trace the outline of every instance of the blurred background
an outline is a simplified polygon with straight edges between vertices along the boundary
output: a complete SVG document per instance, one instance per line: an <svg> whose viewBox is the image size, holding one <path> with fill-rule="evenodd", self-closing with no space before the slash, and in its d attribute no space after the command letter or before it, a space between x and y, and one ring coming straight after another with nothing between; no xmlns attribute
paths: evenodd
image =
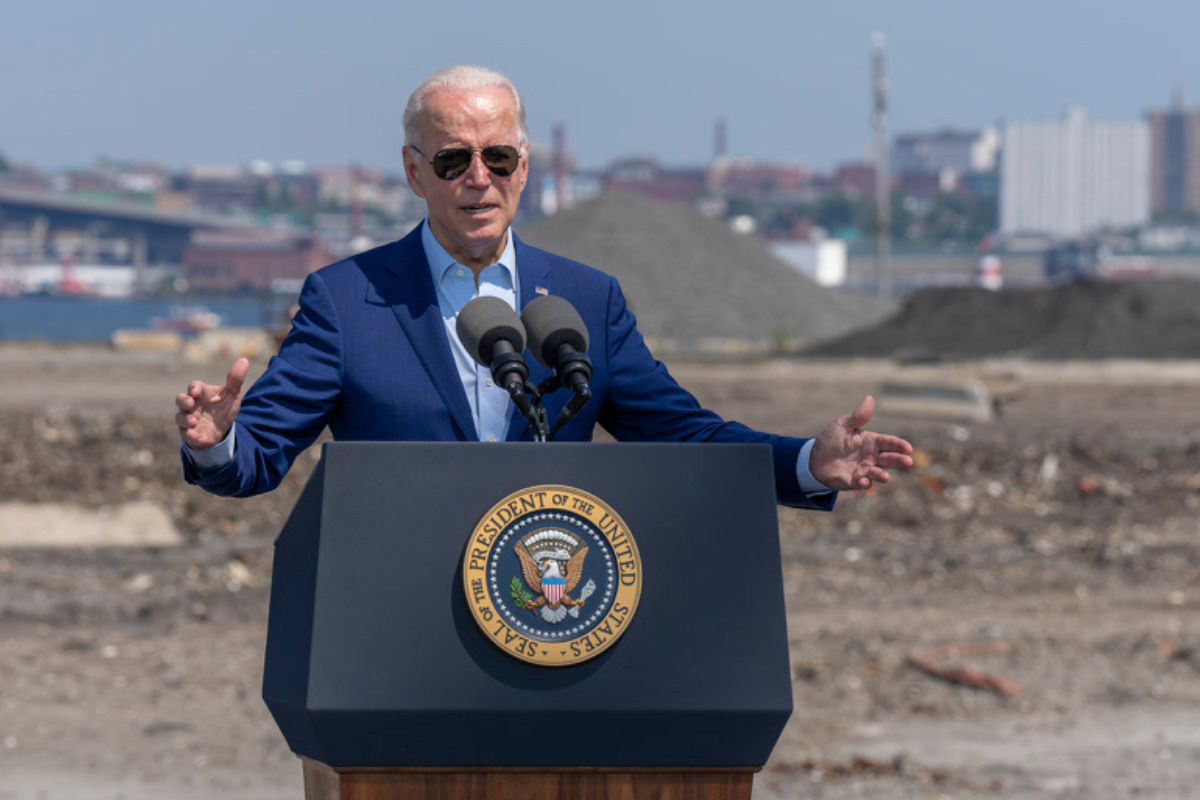
<svg viewBox="0 0 1200 800"><path fill-rule="evenodd" d="M181 484L171 399L194 377L217 383L239 355L259 374L278 345L304 276L323 265L404 236L425 214L403 181L401 113L410 91L432 71L461 62L503 70L523 91L531 134L530 180L514 227L524 240L617 275L654 350L702 401L726 416L781 433L811 436L870 392L879 399L875 427L913 439L919 466L874 493L843 497L832 516L780 510L797 711L756 789L756 797L1187 797L1200 776L1200 525L1200 60L1195 56L1200 7L1183 2L1063 4L861 3L819 6L758 0L711 9L678 2L351 4L272 7L219 0L194 9L133 0L114 4L19 4L0 15L0 798L300 797L300 771L258 698L273 539L319 454L307 452L277 493L246 501L219 500Z"/></svg>

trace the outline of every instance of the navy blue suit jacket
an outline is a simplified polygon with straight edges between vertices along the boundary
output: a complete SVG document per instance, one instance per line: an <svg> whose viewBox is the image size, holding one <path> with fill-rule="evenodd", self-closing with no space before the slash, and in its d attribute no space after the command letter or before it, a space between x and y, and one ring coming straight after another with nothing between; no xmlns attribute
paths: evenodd
<svg viewBox="0 0 1200 800"><path fill-rule="evenodd" d="M298 455L328 426L336 440L478 441L469 405L456 369L418 228L401 240L340 261L309 275L300 294L300 308L279 353L244 398L239 415L234 461L220 469L200 473L184 454L185 478L220 496L248 496L274 489ZM765 442L773 446L777 499L788 506L831 509L833 495L810 498L799 488L795 465L805 440L762 433L709 412L677 384L646 347L614 277L515 240L520 299L527 304L541 289L570 301L582 316L590 335L589 354L593 362L592 399L556 436L556 441L590 441L597 423L619 440L683 442ZM545 399L549 419L553 421L571 393L560 390ZM508 433L509 442L530 439L525 421L515 412ZM530 379L537 384L550 373L530 358Z"/></svg>

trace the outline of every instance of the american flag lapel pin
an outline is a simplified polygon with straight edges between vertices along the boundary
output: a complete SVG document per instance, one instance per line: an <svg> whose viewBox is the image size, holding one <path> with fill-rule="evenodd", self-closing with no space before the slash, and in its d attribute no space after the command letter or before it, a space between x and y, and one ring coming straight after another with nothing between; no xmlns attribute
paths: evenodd
<svg viewBox="0 0 1200 800"><path fill-rule="evenodd" d="M535 293L544 296L548 296L549 292L547 288L539 286L535 286Z"/></svg>

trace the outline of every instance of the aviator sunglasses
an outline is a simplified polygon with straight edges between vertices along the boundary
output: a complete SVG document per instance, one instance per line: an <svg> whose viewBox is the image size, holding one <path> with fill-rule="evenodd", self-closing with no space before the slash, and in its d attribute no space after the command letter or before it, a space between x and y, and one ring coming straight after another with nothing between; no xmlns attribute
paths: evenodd
<svg viewBox="0 0 1200 800"><path fill-rule="evenodd" d="M436 176L442 180L451 181L456 179L466 172L470 165L474 152L479 152L483 163L492 174L501 177L507 177L517 169L520 157L519 151L510 145L493 145L477 151L465 148L451 148L438 151L432 159L413 145L408 146L431 164Z"/></svg>

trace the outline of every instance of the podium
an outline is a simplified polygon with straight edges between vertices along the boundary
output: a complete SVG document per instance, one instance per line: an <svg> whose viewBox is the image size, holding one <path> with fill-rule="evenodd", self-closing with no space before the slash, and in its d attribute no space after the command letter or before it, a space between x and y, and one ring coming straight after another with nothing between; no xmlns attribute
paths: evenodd
<svg viewBox="0 0 1200 800"><path fill-rule="evenodd" d="M293 752L302 757L307 800L409 798L659 798L663 800L749 800L754 773L766 762L793 708L771 451L765 444L326 443L320 461L276 542L263 697ZM571 487L599 498L617 512L636 541L641 563L640 600L622 635L591 659L566 666L544 666L517 659L489 639L476 620L463 584L464 562L473 532L498 502L515 492L546 485Z"/></svg>

